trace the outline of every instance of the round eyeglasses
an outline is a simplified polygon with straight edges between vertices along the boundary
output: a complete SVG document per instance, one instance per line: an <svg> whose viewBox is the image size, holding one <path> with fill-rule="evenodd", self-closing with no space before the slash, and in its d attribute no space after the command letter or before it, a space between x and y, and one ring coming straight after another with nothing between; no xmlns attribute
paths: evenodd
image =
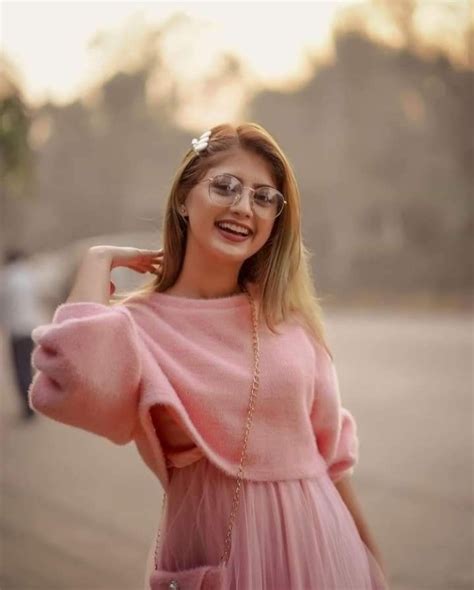
<svg viewBox="0 0 474 590"><path fill-rule="evenodd" d="M279 216L287 202L282 193L273 187L269 186L262 186L256 189L250 187L245 187L239 179L232 175L227 173L223 173L203 180L200 182L208 182L209 197L211 201L217 205L224 207L235 205L243 195L244 189L248 188L250 193L250 201L252 209L259 217L266 219L273 219Z"/></svg>

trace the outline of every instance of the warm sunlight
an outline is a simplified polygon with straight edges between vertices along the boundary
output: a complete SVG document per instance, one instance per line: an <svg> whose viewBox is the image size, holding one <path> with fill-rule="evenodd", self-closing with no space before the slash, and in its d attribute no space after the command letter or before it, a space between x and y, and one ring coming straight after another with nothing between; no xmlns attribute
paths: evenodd
<svg viewBox="0 0 474 590"><path fill-rule="evenodd" d="M191 37L184 35L179 39L165 45L165 58L185 81L198 78L209 71L218 54L225 50L233 52L247 63L251 73L265 84L279 83L283 80L297 80L305 76L305 49L325 46L336 12L347 3L221 3L71 3L34 3L8 2L3 4L2 48L19 70L27 99L37 104L49 98L59 103L66 103L88 88L97 72L96 56L88 48L89 43L99 31L128 31L139 26L159 26L178 10L198 20L200 31ZM40 22L49 23L43 28L37 28ZM287 25L297 21L297 26Z"/></svg>
<svg viewBox="0 0 474 590"><path fill-rule="evenodd" d="M147 100L152 107L172 85L180 103L176 118L181 126L198 129L211 123L217 116L230 119L238 116L247 98L261 88L280 88L291 92L312 77L316 59L321 60L331 57L333 29L336 23L353 20L362 22L368 34L374 35L395 46L400 42L400 31L396 25L398 17L387 19L387 13L397 11L396 5L381 1L366 2L346 1L281 2L80 2L4 2L2 6L2 47L13 67L27 102L36 106L47 100L63 105L79 97L93 96L93 89L116 71L133 67L143 56L142 43L147 31L160 30L160 52L161 76L150 75L147 85ZM445 3L441 12L429 3L421 1L414 4L413 23L428 46L435 40L457 56L462 55L463 35L469 18L469 2ZM229 59L238 59L239 77L228 76Z"/></svg>

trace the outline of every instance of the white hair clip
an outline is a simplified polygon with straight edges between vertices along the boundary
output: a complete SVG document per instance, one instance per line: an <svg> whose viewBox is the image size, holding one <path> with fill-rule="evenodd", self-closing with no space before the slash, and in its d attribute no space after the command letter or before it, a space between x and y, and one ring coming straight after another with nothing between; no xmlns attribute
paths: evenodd
<svg viewBox="0 0 474 590"><path fill-rule="evenodd" d="M198 138L200 139L193 138L191 142L194 152L197 154L204 150L208 147L210 135L211 135L211 131L210 130L205 132Z"/></svg>

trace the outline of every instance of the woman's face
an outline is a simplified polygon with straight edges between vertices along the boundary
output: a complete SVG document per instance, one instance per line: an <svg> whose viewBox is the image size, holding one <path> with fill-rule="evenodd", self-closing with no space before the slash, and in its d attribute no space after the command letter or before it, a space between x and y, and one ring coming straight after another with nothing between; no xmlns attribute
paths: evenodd
<svg viewBox="0 0 474 590"><path fill-rule="evenodd" d="M187 248L192 247L194 240L199 245L200 251L204 251L215 257L228 261L233 261L242 263L261 249L268 239L271 233L275 219L266 219L253 212L250 202L250 195L248 189L244 189L242 197L239 202L231 206L220 206L212 202L209 197L209 185L208 181L202 181L193 187L187 196L185 201L188 217L188 239ZM254 188L258 185L276 186L271 174L271 169L265 160L260 156L241 149L236 149L217 165L209 169L204 178L209 178L221 173L229 173L240 179L244 186ZM217 227L216 223L224 220L234 221L247 227L251 230L250 235L241 241L234 241Z"/></svg>

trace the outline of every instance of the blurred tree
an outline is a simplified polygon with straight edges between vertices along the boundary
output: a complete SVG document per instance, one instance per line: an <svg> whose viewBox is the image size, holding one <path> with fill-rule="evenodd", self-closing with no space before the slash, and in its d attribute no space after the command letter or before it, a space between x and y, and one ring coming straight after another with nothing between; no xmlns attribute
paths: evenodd
<svg viewBox="0 0 474 590"><path fill-rule="evenodd" d="M13 68L5 56L0 55L0 194L0 226L2 227L1 236L5 236L5 231L8 215L8 198L24 198L31 193L33 179L34 165L33 153L29 143L29 134L31 122L31 115L22 96ZM5 238L0 237L0 253L2 260L5 246L1 241Z"/></svg>
<svg viewBox="0 0 474 590"><path fill-rule="evenodd" d="M348 21L334 36L335 56L333 62L319 67L307 85L294 94L277 91L261 92L249 106L250 117L270 129L275 136L283 138L283 147L295 165L304 209L303 228L310 247L315 253L315 273L328 290L364 289L402 291L429 289L433 292L468 291L472 282L468 253L472 248L473 209L471 205L473 148L472 123L473 71L456 67L441 53L434 59L423 58L407 48L390 48L370 38L360 30L356 19L356 30L350 30Z"/></svg>
<svg viewBox="0 0 474 590"><path fill-rule="evenodd" d="M9 196L20 197L25 195L32 179L33 165L33 155L28 139L31 122L31 114L23 98L18 84L15 80L12 70L5 58L0 55L0 171L2 183Z"/></svg>
<svg viewBox="0 0 474 590"><path fill-rule="evenodd" d="M405 47L412 49L417 45L417 34L414 25L414 17L416 9L416 0L396 0L395 2L392 0L374 0L374 4L380 6L388 15L392 23L396 26L404 41Z"/></svg>

